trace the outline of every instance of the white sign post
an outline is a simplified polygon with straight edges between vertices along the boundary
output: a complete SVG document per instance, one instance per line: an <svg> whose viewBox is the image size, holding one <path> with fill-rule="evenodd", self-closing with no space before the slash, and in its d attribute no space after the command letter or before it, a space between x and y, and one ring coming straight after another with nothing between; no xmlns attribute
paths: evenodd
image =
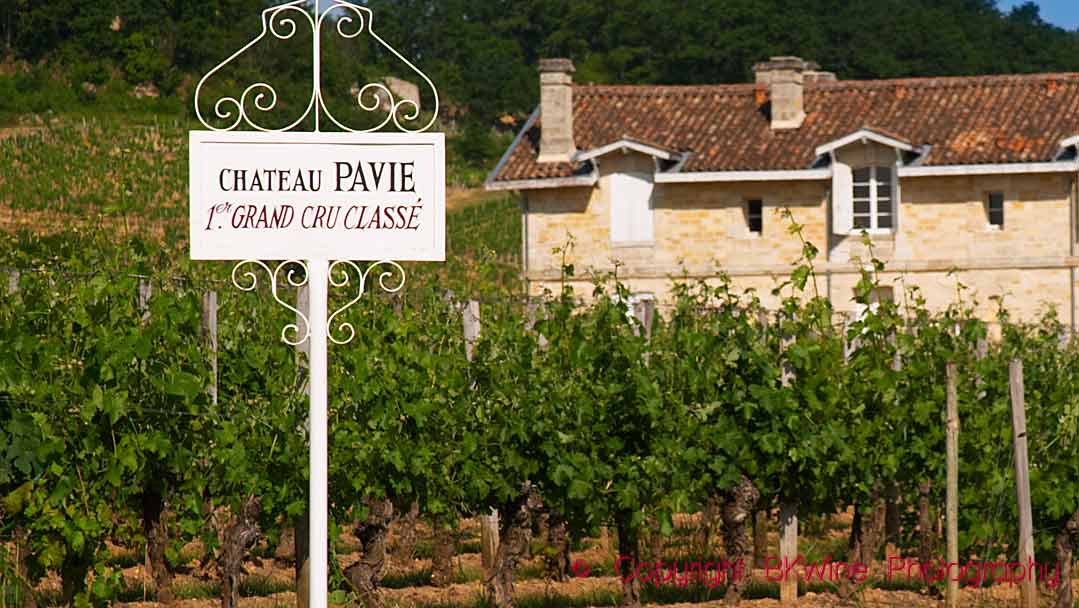
<svg viewBox="0 0 1079 608"><path fill-rule="evenodd" d="M260 269L267 273L274 301L294 312L303 324L287 324L280 337L293 346L309 339L310 439L310 563L309 608L326 608L328 587L328 477L327 341L345 345L356 335L353 325L336 318L362 297L370 280L377 280L377 287L392 293L404 287L405 273L397 261L443 261L445 256L445 147L442 133L425 133L437 116L438 94L429 78L373 32L371 10L344 0L309 5L308 0L297 0L262 11L262 33L204 76L195 89L195 112L207 130L190 132L190 232L192 260L241 260L232 271L233 284L246 292L256 289ZM399 99L382 83L369 83L359 90L356 100L361 111L372 112L389 107L379 126L364 130L351 129L331 114L323 99L320 76L320 38L325 21L344 39L367 35L401 61L429 86L435 103L428 123L414 129L407 128L421 117L416 101ZM204 118L200 97L205 83L227 64L268 35L283 41L293 37L301 24L311 26L313 67L310 101L303 113L281 129L268 129L254 120L258 113L270 112L277 103L277 92L267 83L250 84L238 97L222 97L212 104L213 116L225 126L216 126ZM309 286L309 309L301 312L281 298L282 280L292 287ZM351 300L331 313L327 310L330 287L350 289ZM306 121L313 123L314 132L291 131ZM401 133L374 132L391 122ZM324 122L340 131L321 132ZM365 267L351 260L372 260ZM275 266L260 260L278 260Z"/></svg>

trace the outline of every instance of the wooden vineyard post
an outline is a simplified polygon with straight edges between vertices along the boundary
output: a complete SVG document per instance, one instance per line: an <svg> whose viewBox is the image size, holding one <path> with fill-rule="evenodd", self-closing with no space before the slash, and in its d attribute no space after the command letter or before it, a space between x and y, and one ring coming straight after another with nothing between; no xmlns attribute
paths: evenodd
<svg viewBox="0 0 1079 608"><path fill-rule="evenodd" d="M753 563L755 568L764 568L766 565L769 513L767 509L760 509L755 511L754 515L753 530Z"/></svg>
<svg viewBox="0 0 1079 608"><path fill-rule="evenodd" d="M651 299L640 299L634 302L630 302L629 311L639 323L640 327L633 328L639 335L643 337L646 343L650 342L652 327L655 311L655 301ZM651 560L661 560L664 550L665 540L661 531L658 520L650 518L642 528L647 530L647 551ZM650 358L650 353L647 347L643 355L643 360L647 363Z"/></svg>
<svg viewBox="0 0 1079 608"><path fill-rule="evenodd" d="M650 342L656 302L652 299L640 299L631 305L631 312L641 326L639 335L643 336L646 342ZM648 548L649 559L662 560L663 553L665 548L665 541L658 520L653 519L647 524L648 534ZM646 350L643 361L649 361L650 353Z"/></svg>
<svg viewBox="0 0 1079 608"><path fill-rule="evenodd" d="M499 512L493 508L489 514L480 516L481 540L481 561L486 577L490 575L495 563L499 541ZM475 353L475 343L479 339L481 331L480 318L480 302L476 300L470 300L463 307L462 313L466 360L472 361Z"/></svg>
<svg viewBox="0 0 1079 608"><path fill-rule="evenodd" d="M499 544L499 528L500 522L498 510L492 508L489 515L480 515L481 533L481 554L482 566L487 576L489 576L494 566Z"/></svg>
<svg viewBox="0 0 1079 608"><path fill-rule="evenodd" d="M526 320L527 328L530 332L535 330L535 326L538 320L539 309L539 305L536 300L530 298L526 307ZM537 333L536 337L538 349L545 350L548 344L547 338L541 333Z"/></svg>
<svg viewBox="0 0 1079 608"><path fill-rule="evenodd" d="M152 296L152 285L148 278L141 278L138 283L138 306L139 310L142 314L142 321L144 324L150 319L149 306L149 301Z"/></svg>
<svg viewBox="0 0 1079 608"><path fill-rule="evenodd" d="M977 339L975 354L976 360L981 361L987 356L988 350L988 345L987 340L983 337ZM979 400L984 397L983 385L984 383L980 371L976 371L975 376L975 386L978 390L977 397Z"/></svg>
<svg viewBox="0 0 1079 608"><path fill-rule="evenodd" d="M798 554L798 535L797 502L783 501L780 505L779 523L780 529L780 559L783 567L794 563ZM797 604L798 592L798 581L796 570L792 568L780 581L780 605L785 606L793 606ZM789 386L794 381L795 375L793 368L789 363L784 362L781 379L783 386ZM794 341L793 336L785 335L782 339L782 347L784 351L792 345Z"/></svg>
<svg viewBox="0 0 1079 608"><path fill-rule="evenodd" d="M783 386L790 386L796 376L792 365L785 361L783 365L781 376L781 381ZM781 348L784 352L793 344L794 340L793 336L784 336L782 339Z"/></svg>
<svg viewBox="0 0 1079 608"><path fill-rule="evenodd" d="M1012 418L1016 488L1019 518L1018 561L1025 570L1025 574L1019 584L1020 589L1019 604L1020 608L1037 608L1038 595L1036 584L1036 577L1033 571L1034 557L1029 470L1026 429L1024 385L1022 360L1012 359L1009 363L1009 382Z"/></svg>
<svg viewBox="0 0 1079 608"><path fill-rule="evenodd" d="M955 362L947 362L946 443L946 542L947 562L954 564L958 563L958 442L959 426L957 396L957 371ZM958 597L958 577L949 576L946 589L946 608L956 608Z"/></svg>
<svg viewBox="0 0 1079 608"><path fill-rule="evenodd" d="M900 515L899 500L901 495L898 484L894 480L886 481L885 490L885 539L886 543L885 556L885 564L891 556L898 556L898 544L900 536ZM897 334L894 332L890 335L889 342L895 350L891 367L893 371L898 373L902 371L902 361Z"/></svg>
<svg viewBox="0 0 1079 608"><path fill-rule="evenodd" d="M203 338L210 353L211 381L208 391L211 397L211 401L215 406L218 402L218 328L217 317L218 299L216 291L206 291L202 293L201 308L201 326Z"/></svg>
<svg viewBox="0 0 1079 608"><path fill-rule="evenodd" d="M149 300L152 296L152 285L148 278L140 278L138 284L138 306L141 311L146 312L148 306Z"/></svg>
<svg viewBox="0 0 1079 608"><path fill-rule="evenodd" d="M754 514L753 531L753 564L755 568L765 568L767 564L767 547L768 529L770 517L770 509L766 507L757 509ZM757 319L760 331L761 340L767 343L767 332L769 320L767 310L759 309ZM766 505L771 503L765 501Z"/></svg>
<svg viewBox="0 0 1079 608"><path fill-rule="evenodd" d="M786 570L787 566L794 563L797 558L798 550L798 531L797 504L792 502L785 502L780 505L779 523L780 527L780 558L782 567ZM780 579L780 605L785 606L793 606L797 604L798 592L798 581L797 568L792 568Z"/></svg>
<svg viewBox="0 0 1079 608"><path fill-rule="evenodd" d="M166 564L165 555L165 548L168 543L168 534L164 522L166 506L161 495L155 492L143 492L143 530L146 536L146 543L144 555L144 576L148 579L144 585L151 581L156 589L156 593L160 602L167 605L173 602L172 575ZM138 308L141 313L141 325L147 325L151 319L149 307L152 294L152 284L148 278L140 278L138 284Z"/></svg>
<svg viewBox="0 0 1079 608"><path fill-rule="evenodd" d="M462 313L464 334L465 350L466 360L472 361L474 357L474 352L475 344L480 336L480 302L476 300L470 300L464 305Z"/></svg>
<svg viewBox="0 0 1079 608"><path fill-rule="evenodd" d="M898 543L900 534L900 499L901 495L899 486L894 480L886 483L885 491L885 534L886 544L884 560L886 564L889 557L899 555Z"/></svg>
<svg viewBox="0 0 1079 608"><path fill-rule="evenodd" d="M642 334L646 341L650 341L655 309L655 301L651 299L642 299L631 306L631 311L634 316L640 323L642 327Z"/></svg>
<svg viewBox="0 0 1079 608"><path fill-rule="evenodd" d="M18 270L8 270L7 293L9 295L13 295L19 291L20 273Z"/></svg>
<svg viewBox="0 0 1079 608"><path fill-rule="evenodd" d="M31 608L37 608L33 588L27 583L28 579L26 571L26 551L29 546L27 534L22 527L16 527L14 531L11 545L13 549L12 562L14 568L13 572L15 581L13 597L17 605L27 606ZM7 280L5 297L12 297L20 291L20 271L16 269L7 270ZM10 579L6 580L0 575L0 587L6 590L12 588Z"/></svg>

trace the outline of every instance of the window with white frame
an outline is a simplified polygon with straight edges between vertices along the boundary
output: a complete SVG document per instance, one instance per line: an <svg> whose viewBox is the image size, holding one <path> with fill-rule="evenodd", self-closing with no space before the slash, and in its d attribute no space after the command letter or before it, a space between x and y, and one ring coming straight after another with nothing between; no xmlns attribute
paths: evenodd
<svg viewBox="0 0 1079 608"><path fill-rule="evenodd" d="M656 302L655 294L651 292L633 292L624 300L626 305L626 314L628 318L636 318L644 325L650 327L654 314ZM623 298L619 294L615 293L612 297L613 302L622 302Z"/></svg>
<svg viewBox="0 0 1079 608"><path fill-rule="evenodd" d="M639 311L655 305L655 297L654 293L648 292L636 292L631 294L627 300L627 304L630 312L630 314L636 315Z"/></svg>
<svg viewBox="0 0 1079 608"><path fill-rule="evenodd" d="M853 193L852 201L853 205L852 226L854 230L887 231L893 229L894 205L894 168L887 166L871 166L852 169Z"/></svg>
<svg viewBox="0 0 1079 608"><path fill-rule="evenodd" d="M651 244L654 239L652 197L654 185L647 175L632 173L617 173L610 176L611 241L615 244Z"/></svg>
<svg viewBox="0 0 1079 608"><path fill-rule="evenodd" d="M628 306L628 314L640 322L646 336L651 336L651 329L655 313L655 294L648 292L638 292L630 295L627 302Z"/></svg>

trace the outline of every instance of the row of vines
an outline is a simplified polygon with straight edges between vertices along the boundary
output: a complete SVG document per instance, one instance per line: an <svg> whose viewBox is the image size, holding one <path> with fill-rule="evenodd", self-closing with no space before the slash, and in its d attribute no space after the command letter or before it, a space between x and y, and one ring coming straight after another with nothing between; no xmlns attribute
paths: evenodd
<svg viewBox="0 0 1079 608"><path fill-rule="evenodd" d="M746 527L754 511L783 507L804 517L856 508L851 550L875 558L882 547L863 522L887 492L901 506L902 551L928 559L940 544L927 517L943 508L945 368L952 361L959 369L961 558L1015 556L1016 521L1007 371L1011 358L1024 361L1036 549L1039 560L1070 566L1079 513L1079 345L1051 313L1034 324L1016 322L1002 309L994 335L961 296L946 310L929 311L914 289L895 302L871 302L881 264L864 273L858 294L867 311L860 319L843 319L814 291L813 248L809 243L789 279L776 289L784 298L780 310L764 310L753 293L736 292L728 281L675 284L675 300L652 315L633 315L629 294L615 279L599 280L586 305L569 290L526 301L498 296L482 301L481 332L466 359L460 302L430 281L418 280L395 297L372 294L348 312L357 339L330 352L330 475L331 535L355 524L365 550L383 543L388 521L413 506L438 528L453 527L460 518L499 510L502 540L485 587L495 605L512 604L513 569L525 550L520 532L538 512L579 538L610 526L617 534L620 554L637 560L644 532L671 532L675 516L719 503L729 561L747 558ZM168 600L171 572L183 548L195 539L221 570L225 606L232 605L244 555L260 535L272 539L304 518L307 456L303 357L279 339L281 328L296 320L263 293L246 293L182 266L150 279L58 264L24 269L0 282L0 543L5 548L0 564L33 603L36 583L50 572L62 578L62 603L87 606L115 598L122 581L105 559L107 542L143 545L151 559L158 599ZM381 561L371 550L356 567L332 574L366 604L377 604ZM219 297L217 345L207 341L201 310L207 289ZM640 605L640 579L623 583L623 605ZM743 583L734 580L725 593L736 603Z"/></svg>

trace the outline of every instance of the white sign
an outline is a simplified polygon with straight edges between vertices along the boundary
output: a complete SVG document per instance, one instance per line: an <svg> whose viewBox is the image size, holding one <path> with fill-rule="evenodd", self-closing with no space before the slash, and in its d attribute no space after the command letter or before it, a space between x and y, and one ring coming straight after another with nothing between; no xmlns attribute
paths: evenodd
<svg viewBox="0 0 1079 608"><path fill-rule="evenodd" d="M439 261L445 260L445 146L443 133L375 133L239 132L191 131L190 136L190 224L191 258L200 260L287 259Z"/></svg>

